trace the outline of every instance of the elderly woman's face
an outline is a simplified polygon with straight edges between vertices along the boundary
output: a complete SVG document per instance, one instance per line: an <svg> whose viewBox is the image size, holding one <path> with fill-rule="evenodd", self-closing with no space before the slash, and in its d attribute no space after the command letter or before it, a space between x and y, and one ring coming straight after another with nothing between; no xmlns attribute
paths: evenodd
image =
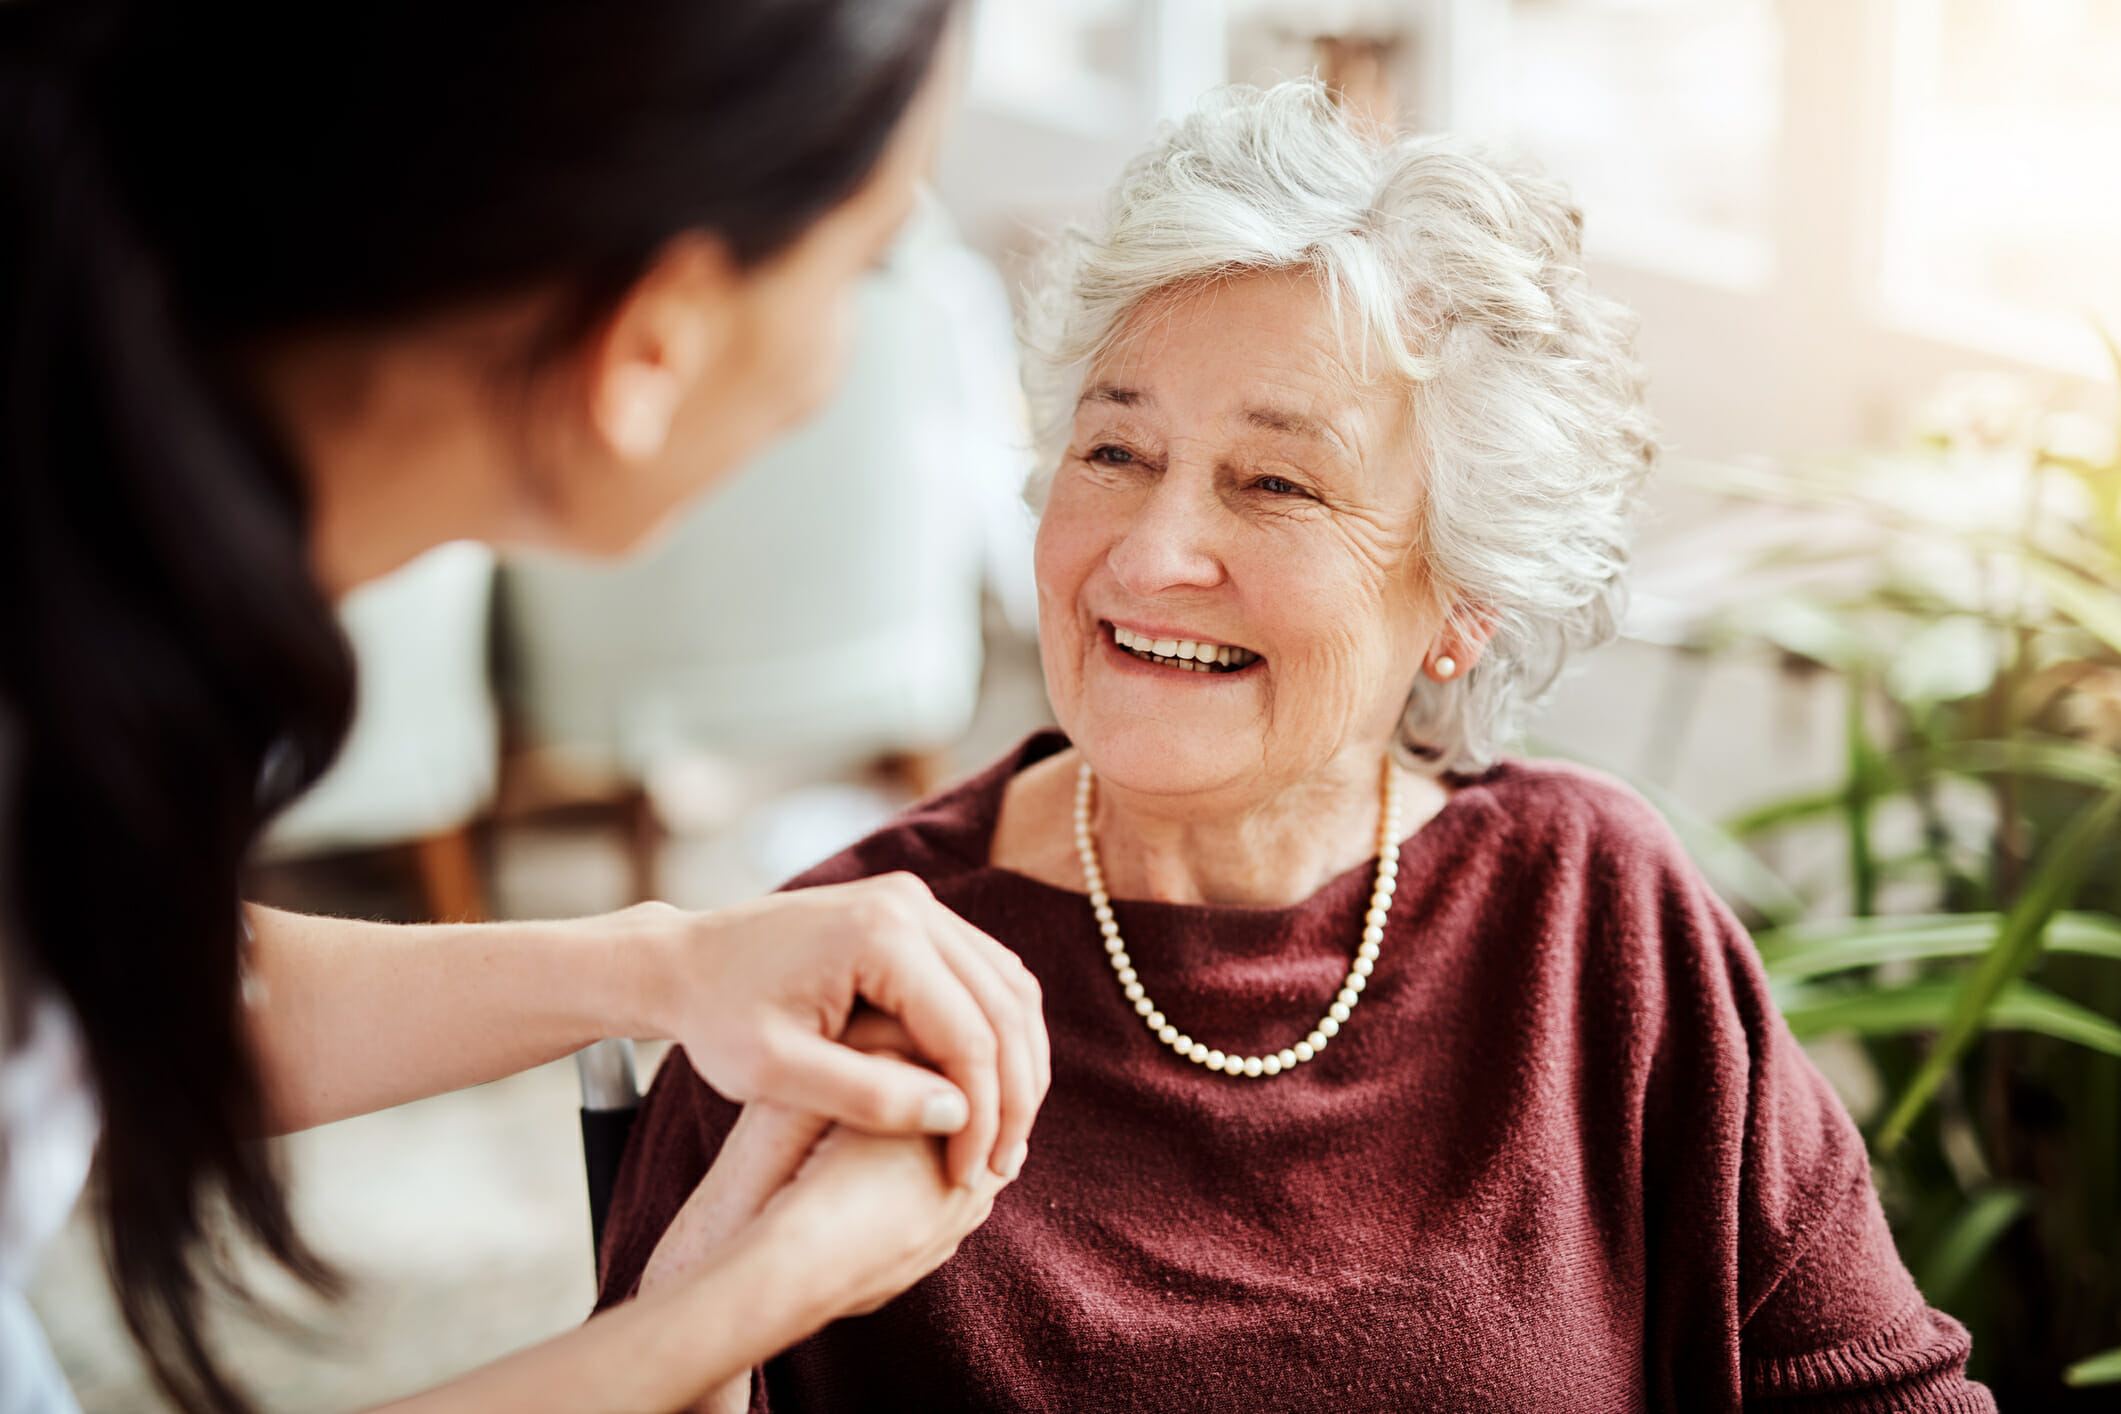
<svg viewBox="0 0 2121 1414"><path fill-rule="evenodd" d="M1421 487L1401 400L1357 383L1344 366L1330 310L1317 283L1302 273L1267 273L1168 293L1136 309L1112 351L1091 370L1041 523L1037 547L1041 643L1048 685L1059 722L1104 778L1144 792L1174 794L1295 784L1338 763L1373 771L1442 619L1415 556Z"/></svg>

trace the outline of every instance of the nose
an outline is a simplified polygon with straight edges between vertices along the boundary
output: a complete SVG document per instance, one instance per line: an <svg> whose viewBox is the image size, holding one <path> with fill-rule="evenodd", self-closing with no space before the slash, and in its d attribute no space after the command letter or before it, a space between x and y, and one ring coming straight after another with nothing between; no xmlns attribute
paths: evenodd
<svg viewBox="0 0 2121 1414"><path fill-rule="evenodd" d="M1116 581L1132 595L1144 599L1175 588L1205 588L1221 583L1226 573L1215 541L1220 509L1205 475L1190 475L1174 466L1162 475L1137 506L1133 519L1109 553L1109 564Z"/></svg>

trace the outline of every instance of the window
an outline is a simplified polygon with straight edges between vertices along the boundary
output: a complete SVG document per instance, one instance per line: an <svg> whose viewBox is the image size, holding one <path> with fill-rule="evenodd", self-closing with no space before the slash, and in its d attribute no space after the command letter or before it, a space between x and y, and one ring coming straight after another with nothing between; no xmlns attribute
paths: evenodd
<svg viewBox="0 0 2121 1414"><path fill-rule="evenodd" d="M1898 0L1895 17L1890 163L1879 277L1889 316L1926 334L2010 353L2037 362L2100 366L2104 361L2092 330L2095 319L2121 338L2121 0Z"/></svg>
<svg viewBox="0 0 2121 1414"><path fill-rule="evenodd" d="M1507 134L1569 183L1588 214L1586 242L1590 252L1722 285L1757 288L1772 275L1774 178L1781 133L1782 37L1772 0L1511 0L1502 123Z"/></svg>
<svg viewBox="0 0 2121 1414"><path fill-rule="evenodd" d="M1183 116L1205 90L1227 79L1225 0L986 0L974 8L968 92L972 102L991 111L1015 114L1057 129L1094 134L1131 133L1158 118Z"/></svg>
<svg viewBox="0 0 2121 1414"><path fill-rule="evenodd" d="M1128 82L1128 27L1134 19L1127 0L989 0L973 9L967 98L975 105L1069 131L1097 134L1131 130L1138 105Z"/></svg>

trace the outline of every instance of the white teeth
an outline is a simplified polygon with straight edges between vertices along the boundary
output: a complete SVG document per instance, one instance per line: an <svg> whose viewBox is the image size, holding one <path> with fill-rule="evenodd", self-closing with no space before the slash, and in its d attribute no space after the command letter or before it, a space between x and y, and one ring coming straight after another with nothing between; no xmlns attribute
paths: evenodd
<svg viewBox="0 0 2121 1414"><path fill-rule="evenodd" d="M1116 644L1138 654L1150 656L1187 671L1213 672L1218 666L1231 670L1247 666L1257 660L1258 655L1246 649L1192 640L1157 639L1114 625L1112 632Z"/></svg>

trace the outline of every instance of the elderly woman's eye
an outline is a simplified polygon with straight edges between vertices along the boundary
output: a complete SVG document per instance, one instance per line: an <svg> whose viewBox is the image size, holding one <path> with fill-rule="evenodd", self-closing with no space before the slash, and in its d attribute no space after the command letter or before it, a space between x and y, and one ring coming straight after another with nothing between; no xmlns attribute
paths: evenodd
<svg viewBox="0 0 2121 1414"><path fill-rule="evenodd" d="M1094 463L1123 466L1135 464L1136 459L1134 454L1124 448L1110 445L1101 445L1090 451L1086 459Z"/></svg>
<svg viewBox="0 0 2121 1414"><path fill-rule="evenodd" d="M1285 478L1274 476L1261 477L1256 484L1257 488L1273 495L1308 495L1304 488Z"/></svg>

